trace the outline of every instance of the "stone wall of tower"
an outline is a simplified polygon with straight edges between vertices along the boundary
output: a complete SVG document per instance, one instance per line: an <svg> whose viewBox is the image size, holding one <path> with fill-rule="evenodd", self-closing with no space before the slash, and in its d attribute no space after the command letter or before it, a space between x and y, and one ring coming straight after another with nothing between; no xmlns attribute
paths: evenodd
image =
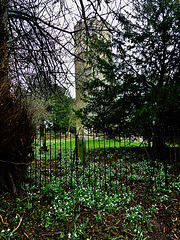
<svg viewBox="0 0 180 240"><path fill-rule="evenodd" d="M100 38L102 38L109 41L111 36L106 26L103 22L96 19L86 20L86 25L84 21L80 21L76 23L75 30L75 73L76 95L76 109L78 110L83 107L85 106L85 102L82 99L82 90L83 82L94 76L94 73L92 67L88 64L87 59L85 52L90 51L91 51L89 42L94 40L93 39L92 37L94 33L96 35ZM76 125L77 131L79 131L80 127L81 129L83 124L81 123L80 119L76 119ZM98 77L102 77L99 75L98 73Z"/></svg>

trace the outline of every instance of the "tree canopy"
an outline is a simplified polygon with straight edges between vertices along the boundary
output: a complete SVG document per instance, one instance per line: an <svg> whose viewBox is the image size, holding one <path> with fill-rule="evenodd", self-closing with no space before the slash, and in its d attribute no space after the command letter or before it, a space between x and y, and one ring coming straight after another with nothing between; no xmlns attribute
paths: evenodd
<svg viewBox="0 0 180 240"><path fill-rule="evenodd" d="M53 95L52 95L50 100L46 102L46 109L48 114L47 119L48 121L49 119L49 127L53 128L54 130L69 131L73 126L73 124L75 129L74 115L73 113L74 101L68 92L64 89L59 87Z"/></svg>
<svg viewBox="0 0 180 240"><path fill-rule="evenodd" d="M97 76L92 78L84 84L86 106L81 112L82 122L87 126L92 127L98 131L105 131L115 135L124 134L132 135L139 134L145 138L152 138L161 137L170 127L176 130L179 126L179 119L180 113L179 109L180 97L179 65L180 53L180 34L179 30L180 22L179 1L175 0L166 0L160 1L156 0L150 1L144 0L142 1L134 0L128 9L120 12L116 11L114 13L119 24L119 28L112 32L112 43L103 48L105 56L97 58L91 51L89 60L93 68L95 68L102 74L100 78ZM99 47L97 40L94 49L102 49L102 43L99 39ZM112 56L106 53L110 47L112 48Z"/></svg>
<svg viewBox="0 0 180 240"><path fill-rule="evenodd" d="M9 65L10 74L13 84L23 87L24 89L28 87L29 83L28 80L35 75L44 75L44 80L46 83L46 88L51 89L51 84L58 84L64 87L68 88L74 84L74 76L73 69L75 53L74 52L74 38L75 32L74 27L79 20L85 21L85 27L87 38L88 36L88 27L86 23L87 19L94 17L100 18L102 10L103 8L103 19L107 18L112 10L107 1L99 1L95 0L86 2L82 0L68 1L59 0L59 1L19 0L8 1L6 0L1 0L1 4L5 10L4 18L6 22L8 33L8 38L7 40L10 64Z"/></svg>

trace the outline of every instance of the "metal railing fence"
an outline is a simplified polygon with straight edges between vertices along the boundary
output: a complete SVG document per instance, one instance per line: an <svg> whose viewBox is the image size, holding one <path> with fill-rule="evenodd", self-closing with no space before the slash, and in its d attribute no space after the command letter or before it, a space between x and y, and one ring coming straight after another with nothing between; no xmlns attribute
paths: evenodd
<svg viewBox="0 0 180 240"><path fill-rule="evenodd" d="M81 184L85 184L91 188L97 186L101 189L118 191L125 187L126 188L136 187L136 182L142 182L142 184L147 181L148 191L158 186L160 179L166 184L169 184L172 180L173 176L178 175L180 168L179 163L180 153L180 149L177 141L172 142L172 136L170 141L167 140L167 147L168 151L166 155L166 160L162 162L159 161L150 157L149 151L152 147L152 143L148 143L140 137L115 137L112 139L106 134L98 134L91 131L87 131L79 136L75 133L67 133L59 131L46 130L43 132L37 131L34 141L34 150L32 156L33 160L29 168L28 175L29 182L31 186L36 185L40 190L47 185L53 182L60 181L63 187L67 189L72 189Z"/></svg>

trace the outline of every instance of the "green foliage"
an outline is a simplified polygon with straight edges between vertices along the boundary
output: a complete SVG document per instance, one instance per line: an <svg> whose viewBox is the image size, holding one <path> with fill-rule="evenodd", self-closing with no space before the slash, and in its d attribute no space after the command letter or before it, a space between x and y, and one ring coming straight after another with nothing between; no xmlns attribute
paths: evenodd
<svg viewBox="0 0 180 240"><path fill-rule="evenodd" d="M179 126L179 92L180 88L179 73L179 52L178 47L180 43L179 26L179 1L175 0L156 1L158 0L148 1L144 0L142 1L133 1L132 6L132 11L116 13L116 17L119 22L121 27L113 34L112 44L108 43L102 43L102 40L95 39L95 47L92 42L92 50L89 54L90 58L90 63L102 76L97 75L93 78L84 83L84 100L87 106L79 112L83 122L86 126L91 127L99 131L105 131L115 135L125 133L131 135L139 134L145 138L151 138L155 136L163 137L164 133L172 134L167 130L174 127L176 136L176 131ZM97 57L95 52L102 52L101 57ZM112 46L113 54L108 53Z"/></svg>
<svg viewBox="0 0 180 240"><path fill-rule="evenodd" d="M148 177L151 167L148 161L139 157L132 153L125 153L119 155L118 160L113 159L113 153L108 148L107 152L108 160L112 161L110 175L110 165L105 168L104 164L91 162L85 167L84 171L86 178L78 169L79 175L78 179L75 173L73 173L73 188L68 188L62 174L60 177L48 177L47 184L39 192L39 181L32 183L31 188L27 183L23 187L24 192L21 195L13 197L9 195L0 196L0 238L5 239L23 239L28 236L34 239L40 239L48 237L55 239L96 239L100 236L103 239L134 239L147 239L151 238L152 234L156 237L158 223L161 223L158 229L158 236L161 235L161 238L173 238L175 233L179 237L178 227L179 227L178 213L179 214L178 208L179 204L178 200L179 190L179 177L171 176L169 167L168 175L172 177L172 182L169 186L165 188L164 183L163 164L156 162L154 169L154 176L157 182L153 186L153 191L148 197L144 195L145 191L148 186ZM125 180L127 187L120 182L114 179L107 189L103 188L105 182L103 177L106 173L106 183L110 182L110 177L114 177L113 170L119 171L119 177ZM131 172L131 164L135 173L142 177L144 181L136 182L134 186L130 188L130 181L126 182L126 176L130 180ZM61 168L66 170L66 161L61 161ZM89 174L89 166L92 170L90 183L88 178ZM105 157L103 150L97 152L98 156L102 155ZM70 178L71 173L67 171L67 179ZM164 233L164 227L168 227L166 231ZM101 178L97 175L101 173ZM118 151L113 152L118 154ZM100 173L97 172L100 168ZM120 171L125 168L125 171Z"/></svg>
<svg viewBox="0 0 180 240"><path fill-rule="evenodd" d="M31 112L34 113L33 120L38 128L41 124L46 124L46 127L52 129L56 130L69 131L71 126L72 131L74 131L75 122L73 109L74 105L74 99L70 95L69 91L65 88L56 84L51 83L51 79L49 79L49 86L44 85L45 83L43 74L38 76L34 76L29 79L30 84L29 89L30 92L28 96L28 103L30 107Z"/></svg>
<svg viewBox="0 0 180 240"><path fill-rule="evenodd" d="M48 114L48 118L50 122L56 130L69 130L70 126L73 126L74 122L73 111L74 99L72 99L69 93L64 89L60 87L56 87L56 90L54 94L52 94L51 99L47 101L46 106Z"/></svg>

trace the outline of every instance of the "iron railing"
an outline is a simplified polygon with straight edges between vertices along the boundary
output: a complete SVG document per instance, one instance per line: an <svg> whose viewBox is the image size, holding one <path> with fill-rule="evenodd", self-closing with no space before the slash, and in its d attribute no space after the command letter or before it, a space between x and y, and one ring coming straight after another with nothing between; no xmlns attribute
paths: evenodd
<svg viewBox="0 0 180 240"><path fill-rule="evenodd" d="M164 173L163 177L166 185L172 180L171 173L175 175L179 174L180 167L179 164L180 149L177 141L172 142L172 136L170 142L167 138L168 159L166 153L166 160L162 162L152 158L149 152L149 148L152 148L152 143L148 143L141 138L143 137L123 137L117 136L112 139L106 134L97 134L90 130L80 134L49 130L44 130L44 132L41 131L37 131L33 148L34 150L32 156L33 160L29 168L28 177L30 185L36 184L40 190L48 184L51 184L52 181L60 180L63 187L70 189L81 183L85 184L92 188L97 185L102 189L119 191L122 187L131 188L134 186L136 181L144 181L145 178L148 182L149 189L153 188L157 183L160 177L157 169L161 169ZM140 176L136 170L135 163L139 160L142 165L146 162L146 168L148 168L148 176L144 175L143 180Z"/></svg>

